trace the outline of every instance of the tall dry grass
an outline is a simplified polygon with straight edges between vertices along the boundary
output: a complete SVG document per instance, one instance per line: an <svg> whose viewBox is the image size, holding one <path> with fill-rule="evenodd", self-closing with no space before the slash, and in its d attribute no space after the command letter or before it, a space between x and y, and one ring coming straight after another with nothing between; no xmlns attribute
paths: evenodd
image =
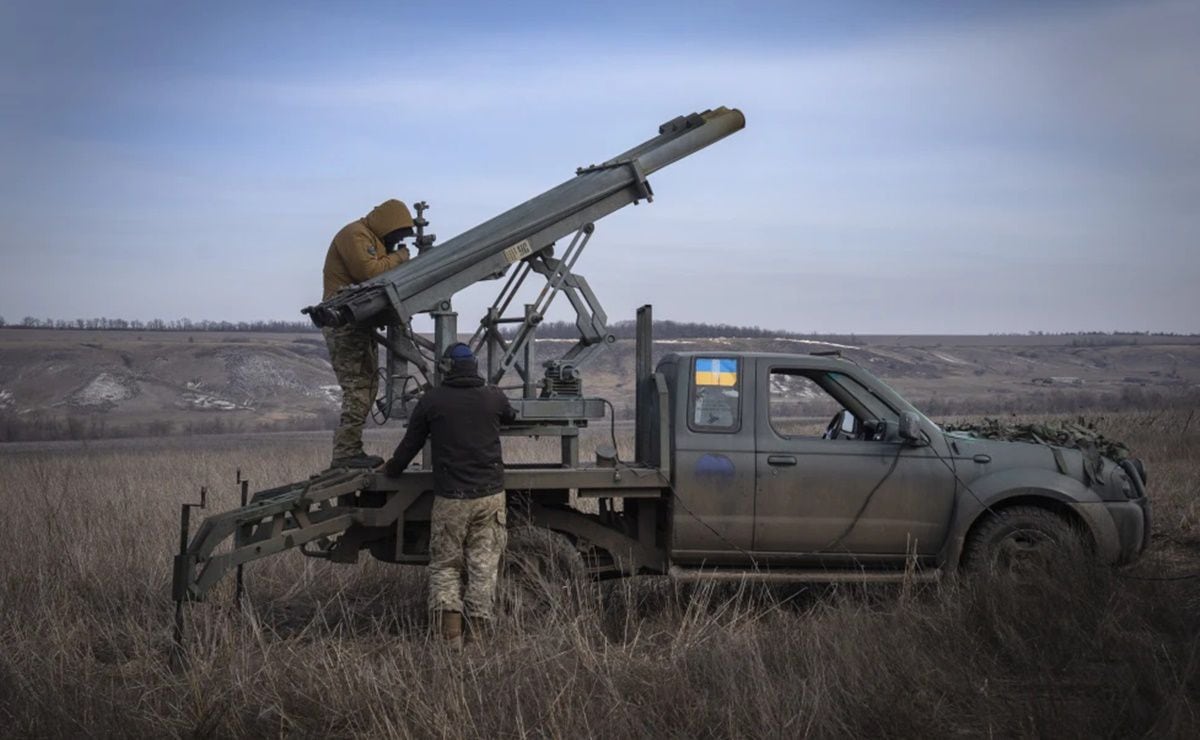
<svg viewBox="0 0 1200 740"><path fill-rule="evenodd" d="M364 561L357 566L334 566L290 553L247 568L249 607L234 608L228 582L190 613L187 671L170 670L169 563L177 541L178 503L200 483L212 486L211 505L218 510L236 505L232 476L239 463L261 487L300 478L325 462L327 439L211 438L0 451L0 734L8 736L373 736L427 737L568 736L1194 736L1200 727L1200 581L1136 581L1102 569L1065 567L1033 585L998 581L924 587L764 588L747 584L683 586L658 577L588 586L504 614L494 646L458 657L427 637L423 570ZM1133 576L1200 571L1195 496L1200 480L1196 427L1180 434L1182 415L1108 417L1105 431L1126 439L1149 462L1159 541Z"/></svg>

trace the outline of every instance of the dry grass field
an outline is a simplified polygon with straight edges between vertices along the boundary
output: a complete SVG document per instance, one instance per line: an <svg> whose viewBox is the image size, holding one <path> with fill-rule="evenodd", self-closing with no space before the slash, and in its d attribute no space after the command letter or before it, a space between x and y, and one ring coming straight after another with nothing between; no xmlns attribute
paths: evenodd
<svg viewBox="0 0 1200 740"><path fill-rule="evenodd" d="M555 598L542 608L506 612L494 647L455 656L427 637L422 570L370 562L336 567L291 553L247 567L248 606L233 607L230 583L190 611L187 670L172 671L167 660L171 643L170 558L177 545L179 503L207 484L215 510L235 506L234 472L240 465L260 488L304 477L324 463L328 441L322 436L201 437L0 447L0 736L302 736L497 737L914 736L1193 737L1200 733L1200 578L1141 580L1200 574L1200 425L1185 411L1111 415L1099 421L1104 433L1127 442L1148 464L1155 509L1155 541L1143 561L1129 571L1066 567L1024 587L998 580L916 587L763 588L749 585L681 586L659 577L588 586L575 598Z"/></svg>

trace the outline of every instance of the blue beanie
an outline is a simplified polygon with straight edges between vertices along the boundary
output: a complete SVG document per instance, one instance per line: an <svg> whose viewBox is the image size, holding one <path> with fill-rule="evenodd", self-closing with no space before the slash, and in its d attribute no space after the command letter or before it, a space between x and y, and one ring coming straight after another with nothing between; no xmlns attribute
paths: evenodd
<svg viewBox="0 0 1200 740"><path fill-rule="evenodd" d="M445 356L453 361L457 362L461 361L474 360L475 358L469 346L464 343L456 343L446 350Z"/></svg>

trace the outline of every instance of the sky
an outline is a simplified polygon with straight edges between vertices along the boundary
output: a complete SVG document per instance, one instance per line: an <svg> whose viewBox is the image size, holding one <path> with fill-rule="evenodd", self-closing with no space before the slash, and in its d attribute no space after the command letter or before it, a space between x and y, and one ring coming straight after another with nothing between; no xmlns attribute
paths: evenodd
<svg viewBox="0 0 1200 740"><path fill-rule="evenodd" d="M613 322L632 317L637 306L652 302L658 318L760 326L792 331L880 334L1110 330L1200 331L1200 2L814 3L789 2L237 3L23 2L0 3L0 315L13 324L24 316L300 320L299 308L319 301L323 259L333 233L386 198L430 202L431 229L443 241L573 176L576 167L608 158L654 135L660 122L725 104L745 112L746 129L650 177L656 200L603 218L578 264ZM486 282L455 296L461 328L473 327L500 285ZM567 319L565 299L549 318Z"/></svg>

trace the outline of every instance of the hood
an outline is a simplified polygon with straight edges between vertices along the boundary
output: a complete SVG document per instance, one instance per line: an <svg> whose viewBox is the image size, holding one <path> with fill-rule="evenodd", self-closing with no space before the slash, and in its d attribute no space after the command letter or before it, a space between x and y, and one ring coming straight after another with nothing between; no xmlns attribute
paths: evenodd
<svg viewBox="0 0 1200 740"><path fill-rule="evenodd" d="M398 229L413 227L413 221L410 211L403 202L395 199L389 199L374 208L363 220L366 226L380 239L389 233Z"/></svg>
<svg viewBox="0 0 1200 740"><path fill-rule="evenodd" d="M972 438L982 438L1003 444L1030 444L1048 449L1052 456L1055 468L1061 473L1081 480L1089 485L1104 479L1105 458L1114 465L1129 457L1129 450L1123 443L1106 438L1094 425L1081 418L1076 422L1061 421L1040 423L985 418L980 423L948 424L942 427L950 439L962 438L963 433ZM1081 475L1076 473L1076 464L1067 464L1068 458L1073 462L1078 461ZM1015 448L998 446L998 450Z"/></svg>
<svg viewBox="0 0 1200 740"><path fill-rule="evenodd" d="M986 417L980 422L947 423L941 426L944 431L955 437L969 436L975 438L1033 443L1057 447L1078 449L1090 454L1096 453L1117 462L1129 457L1129 448L1121 442L1107 438L1096 429L1095 425L1081 418L1078 422L1061 421L1055 422L1025 422Z"/></svg>
<svg viewBox="0 0 1200 740"><path fill-rule="evenodd" d="M1072 446L1051 443L1043 439L1035 441L1024 439L982 437L963 430L945 432L946 439L956 457L956 471L968 485L977 478L992 473L1022 469L1051 471L1084 484L1103 499L1122 500L1128 496L1124 491L1126 478L1121 473L1120 461L1101 453L1096 447L1077 440ZM979 464L974 458L986 459L986 464Z"/></svg>
<svg viewBox="0 0 1200 740"><path fill-rule="evenodd" d="M1081 473L1080 466L1082 455L1078 449L1025 440L983 437L965 431L956 430L945 432L945 437L957 456L964 457L983 455L991 458L992 468L1025 467L1054 469L1060 473L1074 477L1082 477L1071 473Z"/></svg>
<svg viewBox="0 0 1200 740"><path fill-rule="evenodd" d="M478 366L476 360L459 360L455 361L443 381L443 385L460 388L478 387L484 385L484 380L478 373Z"/></svg>

